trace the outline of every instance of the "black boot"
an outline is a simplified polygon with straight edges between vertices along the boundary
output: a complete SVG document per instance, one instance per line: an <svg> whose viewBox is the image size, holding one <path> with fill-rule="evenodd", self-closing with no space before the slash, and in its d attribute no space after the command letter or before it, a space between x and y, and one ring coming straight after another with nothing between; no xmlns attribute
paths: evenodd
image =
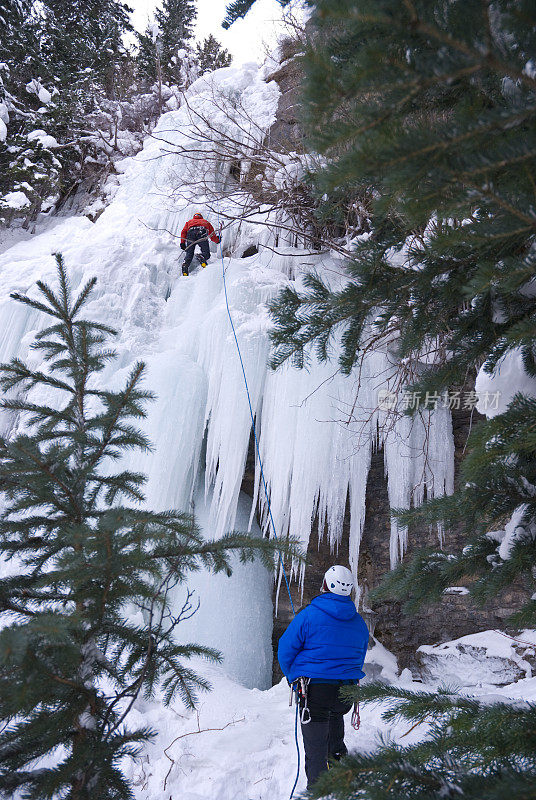
<svg viewBox="0 0 536 800"><path fill-rule="evenodd" d="M344 745L335 752L329 752L328 757L328 764L333 761L340 761L343 757L347 755L347 749L345 745Z"/></svg>

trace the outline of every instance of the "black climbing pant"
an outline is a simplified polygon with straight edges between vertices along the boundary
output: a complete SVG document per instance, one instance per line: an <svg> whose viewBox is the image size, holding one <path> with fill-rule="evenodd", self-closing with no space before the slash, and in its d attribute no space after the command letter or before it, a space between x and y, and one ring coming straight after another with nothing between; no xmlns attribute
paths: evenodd
<svg viewBox="0 0 536 800"><path fill-rule="evenodd" d="M347 753L344 741L344 722L343 715L349 712L352 707L352 703L339 699L339 693L342 683L328 683L308 684L308 706L311 716L310 722L301 726L305 752L305 769L307 777L307 788L310 789L321 773L327 769L328 760L338 760Z"/></svg>
<svg viewBox="0 0 536 800"><path fill-rule="evenodd" d="M197 244L200 248L203 259L207 262L210 258L210 249L207 237L207 233L206 230L200 239L187 236L185 253L185 257L183 263L183 271L188 272L194 253Z"/></svg>

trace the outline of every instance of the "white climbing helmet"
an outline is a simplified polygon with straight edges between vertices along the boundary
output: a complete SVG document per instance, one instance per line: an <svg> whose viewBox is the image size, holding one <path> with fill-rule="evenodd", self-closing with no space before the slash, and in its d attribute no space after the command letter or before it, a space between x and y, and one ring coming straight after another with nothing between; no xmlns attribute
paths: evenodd
<svg viewBox="0 0 536 800"><path fill-rule="evenodd" d="M324 576L323 588L328 591L335 594L345 596L349 596L355 587L353 575L349 569L340 565L334 565L327 570Z"/></svg>

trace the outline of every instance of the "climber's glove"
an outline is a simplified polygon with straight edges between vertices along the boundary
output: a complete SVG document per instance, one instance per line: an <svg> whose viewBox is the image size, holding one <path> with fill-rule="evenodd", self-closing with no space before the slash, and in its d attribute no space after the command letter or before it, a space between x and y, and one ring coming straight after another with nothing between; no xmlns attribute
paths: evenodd
<svg viewBox="0 0 536 800"><path fill-rule="evenodd" d="M181 242L180 246L183 251L186 249L186 244L183 242Z"/></svg>

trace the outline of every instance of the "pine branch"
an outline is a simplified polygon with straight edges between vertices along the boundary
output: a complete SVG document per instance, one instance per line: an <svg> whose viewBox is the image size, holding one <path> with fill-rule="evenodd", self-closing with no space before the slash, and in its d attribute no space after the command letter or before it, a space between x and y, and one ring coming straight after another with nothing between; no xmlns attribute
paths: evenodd
<svg viewBox="0 0 536 800"><path fill-rule="evenodd" d="M13 576L0 580L0 720L0 790L8 786L33 798L92 795L107 800L130 797L131 787L120 771L123 757L137 753L137 746L152 736L144 726L127 733L128 715L140 694L150 698L160 685L168 703L177 693L192 707L200 691L209 690L209 682L183 664L194 655L217 661L221 656L210 648L176 642L175 631L197 609L188 599L178 614L171 604L171 590L183 582L190 571L203 567L230 574L232 556L246 562L258 557L273 567L274 543L240 534L230 534L219 541L206 543L190 515L179 511L155 512L117 503L121 496L138 504L143 498L144 474L125 469L111 470L111 465L131 449L150 451L150 441L129 421L144 419L151 392L139 388L145 365L136 364L121 391L89 387L112 354L105 346L109 328L74 318L91 294L95 281L88 282L73 305L65 264L58 255L59 296L44 284L40 287L51 307L38 309L61 321L40 332L35 347L55 377L17 361L3 367L3 386L29 388L42 383L60 390L59 408L20 397L4 398L4 408L30 418L24 434L0 440L0 491L4 497L0 517L0 547L15 569ZM143 610L143 623L134 625L126 616L132 605ZM296 543L284 545L290 556L299 557ZM115 687L103 693L103 685Z"/></svg>

